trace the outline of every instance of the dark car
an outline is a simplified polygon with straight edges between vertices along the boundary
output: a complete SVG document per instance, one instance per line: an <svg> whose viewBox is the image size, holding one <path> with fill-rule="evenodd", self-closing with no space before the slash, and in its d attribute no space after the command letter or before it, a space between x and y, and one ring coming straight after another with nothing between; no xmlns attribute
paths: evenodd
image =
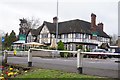
<svg viewBox="0 0 120 80"><path fill-rule="evenodd" d="M120 48L116 48L114 53L119 53L120 54ZM113 55L114 58L120 58L120 55L119 56L117 55Z"/></svg>
<svg viewBox="0 0 120 80"><path fill-rule="evenodd" d="M87 54L86 56L90 58L94 58L105 59L107 58L107 55L105 54ZM107 51L103 49L93 49L92 52L101 53L106 53Z"/></svg>

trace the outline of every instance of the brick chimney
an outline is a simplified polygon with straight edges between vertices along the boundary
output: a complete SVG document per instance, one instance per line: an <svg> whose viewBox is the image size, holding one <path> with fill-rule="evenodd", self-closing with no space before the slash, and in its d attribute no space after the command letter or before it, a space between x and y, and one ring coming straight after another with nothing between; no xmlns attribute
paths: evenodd
<svg viewBox="0 0 120 80"><path fill-rule="evenodd" d="M53 17L53 23L57 23L58 19L57 17Z"/></svg>
<svg viewBox="0 0 120 80"><path fill-rule="evenodd" d="M98 29L102 31L103 31L103 23L98 23Z"/></svg>
<svg viewBox="0 0 120 80"><path fill-rule="evenodd" d="M92 13L91 16L91 30L92 34L91 39L96 40L97 39L96 34L97 36L96 31L96 15Z"/></svg>
<svg viewBox="0 0 120 80"><path fill-rule="evenodd" d="M96 31L96 15L92 13L91 16L91 27L92 31Z"/></svg>

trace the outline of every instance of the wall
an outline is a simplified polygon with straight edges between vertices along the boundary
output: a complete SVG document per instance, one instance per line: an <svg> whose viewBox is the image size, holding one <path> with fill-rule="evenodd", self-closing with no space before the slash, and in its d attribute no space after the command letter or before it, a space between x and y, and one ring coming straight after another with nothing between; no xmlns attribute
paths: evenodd
<svg viewBox="0 0 120 80"><path fill-rule="evenodd" d="M32 56L43 57L52 57L54 54L55 57L59 57L59 54L56 54L52 52L46 51L32 51Z"/></svg>

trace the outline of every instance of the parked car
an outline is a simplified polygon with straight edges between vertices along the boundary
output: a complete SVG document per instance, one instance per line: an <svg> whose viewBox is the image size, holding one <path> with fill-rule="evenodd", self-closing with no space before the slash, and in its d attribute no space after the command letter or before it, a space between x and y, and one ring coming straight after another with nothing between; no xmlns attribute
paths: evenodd
<svg viewBox="0 0 120 80"><path fill-rule="evenodd" d="M108 56L106 54L88 54L85 56L89 58L93 58L106 59ZM104 49L93 49L92 52L101 53L105 53L108 52Z"/></svg>
<svg viewBox="0 0 120 80"><path fill-rule="evenodd" d="M120 53L120 48L116 48L114 53ZM113 55L115 56L112 57L116 58L120 58L120 56Z"/></svg>

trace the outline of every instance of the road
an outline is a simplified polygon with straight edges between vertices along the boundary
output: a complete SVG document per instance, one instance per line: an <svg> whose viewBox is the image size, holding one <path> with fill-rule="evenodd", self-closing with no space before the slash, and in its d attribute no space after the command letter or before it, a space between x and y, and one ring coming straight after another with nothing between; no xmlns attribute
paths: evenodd
<svg viewBox="0 0 120 80"><path fill-rule="evenodd" d="M120 64L119 63L115 63L116 60L118 60L114 58L110 59L105 59L107 60L101 59L94 59L87 58L83 59L83 74L94 75L106 77L117 78L119 74L118 71L119 69L120 71L119 66ZM78 72L77 69L77 59L75 58L66 58L68 59L62 58L46 58L34 57L32 58L33 64L33 66L36 67L48 69L63 70L61 71L72 72ZM27 67L27 57L8 57L8 63L19 64L26 65Z"/></svg>

